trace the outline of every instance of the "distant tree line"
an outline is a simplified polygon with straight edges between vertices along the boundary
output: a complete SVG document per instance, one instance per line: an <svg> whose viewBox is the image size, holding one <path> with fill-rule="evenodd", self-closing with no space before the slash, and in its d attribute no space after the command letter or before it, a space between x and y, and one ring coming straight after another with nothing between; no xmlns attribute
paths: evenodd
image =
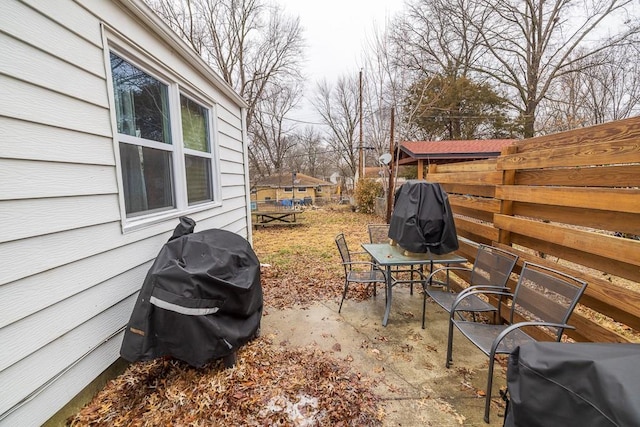
<svg viewBox="0 0 640 427"><path fill-rule="evenodd" d="M407 0L402 11L376 30L364 50L360 65L365 79L359 80L358 71L347 70L335 81L316 81L313 102L320 124L301 124L287 119L300 104L305 80L301 70L305 57L305 38L299 18L288 14L278 4L262 0L147 0L148 4L246 100L251 180L279 172L296 171L325 179L335 171L352 178L357 172L361 122L367 164L372 165L381 154L388 152L391 135L391 111L395 112L395 140L430 140L528 137L625 118L640 113L640 3L635 0ZM359 106L362 99L362 118Z"/></svg>

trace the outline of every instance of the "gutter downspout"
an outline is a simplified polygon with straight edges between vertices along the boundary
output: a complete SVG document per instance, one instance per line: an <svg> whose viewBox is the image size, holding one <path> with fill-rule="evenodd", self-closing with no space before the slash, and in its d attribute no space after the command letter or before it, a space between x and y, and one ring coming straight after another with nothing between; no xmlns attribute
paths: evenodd
<svg viewBox="0 0 640 427"><path fill-rule="evenodd" d="M251 202L249 167L248 147L247 118L247 107L241 107L241 118L243 153L245 187L245 192L247 235L247 239L251 246L253 246L252 235L252 225Z"/></svg>

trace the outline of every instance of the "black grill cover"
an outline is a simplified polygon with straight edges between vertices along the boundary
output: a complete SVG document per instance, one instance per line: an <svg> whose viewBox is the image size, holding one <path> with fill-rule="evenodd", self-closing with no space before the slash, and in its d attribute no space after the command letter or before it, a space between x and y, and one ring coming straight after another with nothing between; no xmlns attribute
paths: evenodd
<svg viewBox="0 0 640 427"><path fill-rule="evenodd" d="M510 355L507 373L507 383L510 397L504 426L581 426L640 426L640 344L581 343L534 342L519 347Z"/></svg>
<svg viewBox="0 0 640 427"><path fill-rule="evenodd" d="M171 239L164 245L146 276L126 330L120 353L123 358L129 361L148 360L163 356L170 356L182 360L195 367L200 367L212 360L229 356L258 333L261 319L263 303L259 261L247 240L236 234L225 230L213 229L192 233L195 222L188 218L181 218L181 223L176 229Z"/></svg>
<svg viewBox="0 0 640 427"><path fill-rule="evenodd" d="M457 250L459 246L453 217L446 192L442 189L438 183L432 183L420 180L410 180L403 184L396 192L393 212L390 220L389 237L395 241L401 247L409 252L420 253L431 252L435 254L443 254Z"/></svg>

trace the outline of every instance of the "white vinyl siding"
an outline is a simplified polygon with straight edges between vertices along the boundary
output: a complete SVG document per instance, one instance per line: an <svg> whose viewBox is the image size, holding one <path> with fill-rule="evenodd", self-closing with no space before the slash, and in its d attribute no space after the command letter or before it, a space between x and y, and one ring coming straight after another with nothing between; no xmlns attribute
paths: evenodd
<svg viewBox="0 0 640 427"><path fill-rule="evenodd" d="M14 0L3 2L0 24L0 108L0 220L5 225L0 232L0 363L0 426L41 425L118 358L123 328L127 323L139 289L151 263L185 212L197 222L196 231L212 228L224 229L250 238L246 153L242 117L245 104L215 77L148 9L141 0ZM165 73L159 76L172 87L176 101L181 93L208 109L211 136L210 154L214 170L212 202L188 206L186 181L175 197L182 197L184 207L128 230L124 213L114 124L108 59L110 46L142 60L141 66L161 63Z"/></svg>

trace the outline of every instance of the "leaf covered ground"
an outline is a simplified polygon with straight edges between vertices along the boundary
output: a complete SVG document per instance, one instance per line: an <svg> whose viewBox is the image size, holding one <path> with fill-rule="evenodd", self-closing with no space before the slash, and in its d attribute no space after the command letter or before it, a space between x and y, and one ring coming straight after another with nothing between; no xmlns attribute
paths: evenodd
<svg viewBox="0 0 640 427"><path fill-rule="evenodd" d="M108 383L83 409L68 420L68 424L74 426L242 426L343 426L380 425L384 415L378 408L379 398L373 393L374 381L351 368L349 358L340 359L314 348L290 348L275 344L267 334L240 348L234 367L225 369L220 361L213 362L201 369L193 368L178 360L162 359L131 364L124 373ZM366 223L383 222L378 217L356 213L337 207L305 211L302 225L290 228L278 227L255 230L253 236L254 248L262 265L261 274L264 297L264 313L293 306L304 307L320 300L337 301L342 291L343 273L334 239L339 232L344 232L352 250L359 250L359 244L368 240ZM349 299L359 299L367 297L364 288L350 288Z"/></svg>

